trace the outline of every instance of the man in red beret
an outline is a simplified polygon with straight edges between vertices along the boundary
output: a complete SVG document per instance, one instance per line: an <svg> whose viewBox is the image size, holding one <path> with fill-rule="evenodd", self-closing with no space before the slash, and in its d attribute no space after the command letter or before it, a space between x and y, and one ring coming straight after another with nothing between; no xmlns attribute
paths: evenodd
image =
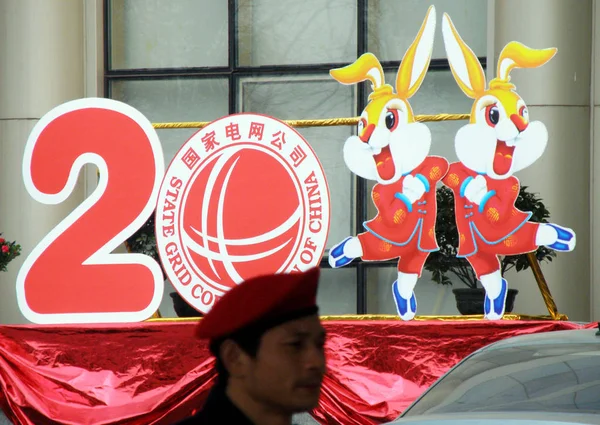
<svg viewBox="0 0 600 425"><path fill-rule="evenodd" d="M315 268L305 272L260 276L246 281L229 291L208 313L200 322L197 333L200 338L208 340L212 354L216 357L217 380L201 412L179 424L290 425L294 414L310 410L317 406L323 377L325 372L325 357L324 353L325 333L319 318L316 300L320 269Z"/></svg>

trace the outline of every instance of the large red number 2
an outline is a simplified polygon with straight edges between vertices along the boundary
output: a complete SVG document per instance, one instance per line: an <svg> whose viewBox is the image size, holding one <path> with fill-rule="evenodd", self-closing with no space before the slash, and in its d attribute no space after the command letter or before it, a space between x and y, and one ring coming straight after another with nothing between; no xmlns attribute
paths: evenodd
<svg viewBox="0 0 600 425"><path fill-rule="evenodd" d="M158 192L164 173L163 153L158 137L150 122L140 112L125 104L110 99L90 98L65 103L44 116L32 131L26 146L23 164L23 175L26 188L34 199L43 204L58 204L66 200L73 190L80 171L85 164L95 164L101 173L97 189L43 239L26 259L17 278L17 295L20 308L27 319L38 324L65 323L137 322L149 318L159 307L164 289L163 275L159 265L148 256L130 253L118 254L111 253L145 223L156 206Z"/></svg>

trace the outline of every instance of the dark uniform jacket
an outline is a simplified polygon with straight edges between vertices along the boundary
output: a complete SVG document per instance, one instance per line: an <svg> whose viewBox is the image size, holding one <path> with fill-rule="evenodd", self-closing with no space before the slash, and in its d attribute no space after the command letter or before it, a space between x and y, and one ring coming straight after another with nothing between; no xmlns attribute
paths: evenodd
<svg viewBox="0 0 600 425"><path fill-rule="evenodd" d="M211 391L202 409L196 415L176 424L179 425L257 425L250 421L228 398L223 388L217 385Z"/></svg>

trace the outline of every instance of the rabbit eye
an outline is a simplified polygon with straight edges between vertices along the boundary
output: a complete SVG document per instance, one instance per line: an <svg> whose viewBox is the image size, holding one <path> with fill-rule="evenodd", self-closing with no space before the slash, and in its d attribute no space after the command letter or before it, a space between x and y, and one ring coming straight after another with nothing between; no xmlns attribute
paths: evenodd
<svg viewBox="0 0 600 425"><path fill-rule="evenodd" d="M397 127L398 123L398 111L394 109L387 111L385 118L385 122L386 128L392 131Z"/></svg>
<svg viewBox="0 0 600 425"><path fill-rule="evenodd" d="M500 112L497 106L495 105L488 105L486 108L486 121L489 126L494 127L498 124L500 117Z"/></svg>
<svg viewBox="0 0 600 425"><path fill-rule="evenodd" d="M359 137L361 135L365 127L365 122L364 118L361 118L358 123L358 127L357 128Z"/></svg>
<svg viewBox="0 0 600 425"><path fill-rule="evenodd" d="M519 114L526 120L528 120L528 110L525 105L521 106L519 110Z"/></svg>

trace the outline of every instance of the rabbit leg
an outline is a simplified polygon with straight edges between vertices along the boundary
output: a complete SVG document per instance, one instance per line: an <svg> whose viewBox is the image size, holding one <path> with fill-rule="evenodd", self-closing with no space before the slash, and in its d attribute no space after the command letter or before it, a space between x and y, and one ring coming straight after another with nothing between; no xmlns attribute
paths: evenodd
<svg viewBox="0 0 600 425"><path fill-rule="evenodd" d="M425 252L417 250L416 251L408 252L401 256L398 265L398 279L392 284L392 290L398 314L404 320L411 320L415 317L417 309L417 303L414 289L423 266L429 254Z"/></svg>
<svg viewBox="0 0 600 425"><path fill-rule="evenodd" d="M392 288L397 311L402 320L408 321L413 319L416 315L417 305L416 297L413 290L417 282L418 276L417 274L405 274L401 272L398 272L398 280L394 281Z"/></svg>
<svg viewBox="0 0 600 425"><path fill-rule="evenodd" d="M363 249L359 240L357 237L348 237L336 245L330 250L328 260L331 267L336 268L342 267L348 264L356 258L361 257L363 253Z"/></svg>
<svg viewBox="0 0 600 425"><path fill-rule="evenodd" d="M505 310L505 303L508 289L507 281L501 276L500 264L497 255L487 252L480 251L476 254L467 258L472 267L485 290L484 307L484 317L489 320L498 320L502 318Z"/></svg>
<svg viewBox="0 0 600 425"><path fill-rule="evenodd" d="M489 320L498 320L503 317L505 310L505 305L507 294L507 282L501 275L501 271L498 270L494 272L480 277L480 280L486 292L484 302L484 317Z"/></svg>
<svg viewBox="0 0 600 425"><path fill-rule="evenodd" d="M576 239L575 232L571 229L550 223L548 224L540 224L536 236L536 244L539 246L546 246L557 251L566 252L572 251L575 247Z"/></svg>

